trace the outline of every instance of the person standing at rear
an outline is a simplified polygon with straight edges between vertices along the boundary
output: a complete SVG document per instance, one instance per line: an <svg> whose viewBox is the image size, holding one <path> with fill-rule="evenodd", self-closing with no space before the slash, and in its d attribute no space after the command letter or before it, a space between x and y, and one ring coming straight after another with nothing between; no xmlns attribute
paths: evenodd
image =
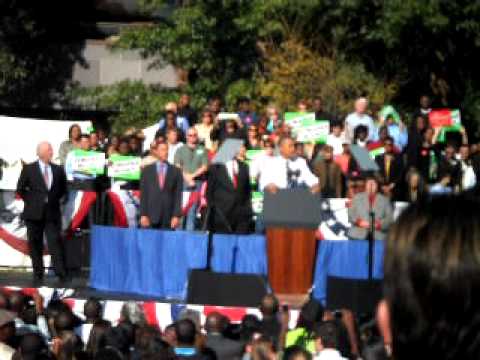
<svg viewBox="0 0 480 360"><path fill-rule="evenodd" d="M26 223L28 241L32 263L35 285L39 285L43 280L44 271L43 254L43 239L45 234L54 269L57 275L63 283L66 277L63 246L61 239L61 219L60 200L66 193L67 186L65 173L62 167L51 163L53 152L51 144L47 142L40 142L37 147L38 160L24 166L17 184L17 192L24 201L24 207L23 218Z"/></svg>

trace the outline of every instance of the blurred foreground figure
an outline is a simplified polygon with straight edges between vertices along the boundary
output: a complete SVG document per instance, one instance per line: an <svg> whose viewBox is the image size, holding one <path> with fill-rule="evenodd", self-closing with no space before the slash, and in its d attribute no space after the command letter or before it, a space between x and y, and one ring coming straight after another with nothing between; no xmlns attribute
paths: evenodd
<svg viewBox="0 0 480 360"><path fill-rule="evenodd" d="M391 348L394 359L456 359L471 360L480 358L480 224L480 202L463 195L456 197L435 196L430 202L420 202L413 205L404 212L390 230L385 255L385 288L386 302L380 304L384 309L379 325L382 330L386 348Z"/></svg>

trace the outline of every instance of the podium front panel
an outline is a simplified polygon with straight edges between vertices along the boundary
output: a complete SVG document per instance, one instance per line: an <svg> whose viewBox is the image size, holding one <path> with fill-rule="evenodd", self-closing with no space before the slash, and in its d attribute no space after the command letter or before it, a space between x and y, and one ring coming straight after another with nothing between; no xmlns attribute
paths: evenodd
<svg viewBox="0 0 480 360"><path fill-rule="evenodd" d="M305 229L296 229L275 227L271 227L266 230L267 236L269 283L276 294L306 294L312 285L317 241L315 235L315 230Z"/></svg>

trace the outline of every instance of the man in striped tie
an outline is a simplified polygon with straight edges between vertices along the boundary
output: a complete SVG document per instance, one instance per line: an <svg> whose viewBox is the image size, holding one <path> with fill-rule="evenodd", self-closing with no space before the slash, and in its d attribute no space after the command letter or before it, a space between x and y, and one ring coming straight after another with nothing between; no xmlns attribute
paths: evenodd
<svg viewBox="0 0 480 360"><path fill-rule="evenodd" d="M66 193L66 176L62 167L51 163L53 152L52 146L47 142L41 142L37 147L38 160L23 167L17 186L17 192L24 201L24 211L22 216L26 223L30 255L32 262L35 287L42 284L44 272L43 253L43 245L44 233L47 240L49 252L51 256L54 269L62 284L66 279L63 245L61 239L61 221L60 200Z"/></svg>

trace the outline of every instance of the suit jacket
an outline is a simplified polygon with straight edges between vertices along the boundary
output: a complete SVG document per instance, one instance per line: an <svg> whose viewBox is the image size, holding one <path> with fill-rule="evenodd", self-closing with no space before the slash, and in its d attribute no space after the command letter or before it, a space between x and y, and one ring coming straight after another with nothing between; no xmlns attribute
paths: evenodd
<svg viewBox="0 0 480 360"><path fill-rule="evenodd" d="M236 160L238 167L238 173L237 178L238 184L236 189L225 165L226 164L215 164L211 165L208 172L207 185L207 198L208 204L221 211L228 221L235 220L245 220L250 219L252 215L251 194L251 189L248 165L242 162Z"/></svg>
<svg viewBox="0 0 480 360"><path fill-rule="evenodd" d="M182 207L183 177L181 171L176 167L168 163L164 183L163 189L160 188L159 180L157 170L157 162L156 162L145 167L141 172L140 185L140 216L148 216L152 224L160 224L161 227L169 227L172 216L182 217Z"/></svg>
<svg viewBox="0 0 480 360"><path fill-rule="evenodd" d="M361 219L370 221L369 208L369 200L366 192L362 192L355 195L353 198L351 206L348 210L348 216L352 226L348 232L348 236L355 239L366 239L368 234L368 229L361 228L355 225L357 220ZM389 199L377 192L373 208L373 212L375 213L375 221L380 221L380 230L375 229L374 240L384 240L386 236L386 232L393 221L393 211Z"/></svg>
<svg viewBox="0 0 480 360"><path fill-rule="evenodd" d="M25 165L22 169L17 185L17 193L21 196L24 201L23 219L28 220L39 220L43 219L59 221L61 216L60 205L60 201L67 191L66 175L62 167L54 164L50 163L52 174L52 182L49 190L46 184L38 161Z"/></svg>
<svg viewBox="0 0 480 360"><path fill-rule="evenodd" d="M342 195L342 182L343 184L342 172L340 168L336 163L332 161L329 166L329 170L327 174L327 165L326 161L322 159L314 163L313 169L313 173L319 178L320 186L320 191L323 192L327 183L327 176L329 181L330 187L332 189L334 189L335 197L340 198Z"/></svg>
<svg viewBox="0 0 480 360"><path fill-rule="evenodd" d="M220 334L208 334L206 341L206 346L214 351L218 360L223 359L240 360L242 357L244 351L244 347L242 343L226 338Z"/></svg>
<svg viewBox="0 0 480 360"><path fill-rule="evenodd" d="M402 158L398 155L393 155L393 160L391 161L389 173L387 177L386 171L385 162L385 153L376 157L375 161L379 167L380 173L385 181L385 184L395 183L398 186L403 178L404 167L402 162Z"/></svg>

